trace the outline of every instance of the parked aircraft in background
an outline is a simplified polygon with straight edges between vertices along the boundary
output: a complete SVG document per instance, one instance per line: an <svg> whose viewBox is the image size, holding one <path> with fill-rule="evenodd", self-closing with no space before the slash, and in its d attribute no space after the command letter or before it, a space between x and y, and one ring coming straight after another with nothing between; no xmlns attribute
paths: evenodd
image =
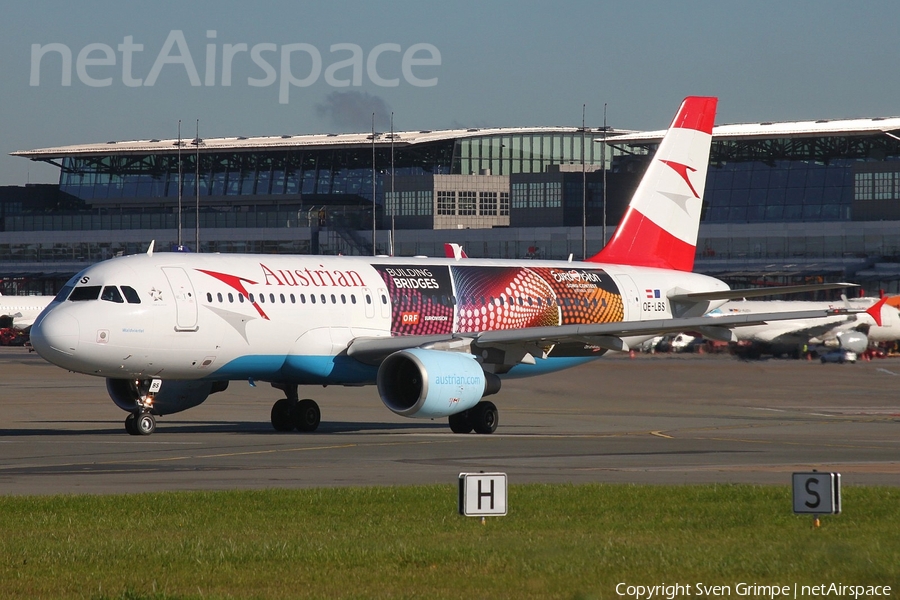
<svg viewBox="0 0 900 600"><path fill-rule="evenodd" d="M731 298L754 295L745 289L737 293L715 278L692 273L716 104L716 98L687 97L658 149L609 245L585 262L465 259L455 252L453 258L414 258L152 253L115 258L87 268L70 280L32 328L32 345L45 359L69 370L107 378L107 389L115 404L130 413L124 426L132 435L153 433L157 416L192 408L233 380L266 381L285 394L270 410L274 429L313 431L320 423L319 405L298 395L299 385L376 385L384 405L399 416L448 419L453 432L492 433L498 424L497 406L483 398L499 391L504 377L536 375L581 364L612 350L625 350L657 334L704 328L705 333L731 339L731 326L765 322L767 315L722 316L713 326L704 314ZM819 309L789 316L809 318L829 314Z"/></svg>
<svg viewBox="0 0 900 600"><path fill-rule="evenodd" d="M820 344L835 346L857 353L864 353L871 342L889 342L900 340L900 313L895 307L888 305L888 297L880 299L874 298L853 299L842 302L771 301L756 301L750 300L730 301L710 312L708 316L716 318L744 314L791 312L801 310L826 310L844 307L861 312L850 314L838 314L822 319L800 319L782 320L735 329L734 334L738 341L751 343L747 351L751 357L763 354L786 354L800 357L807 349Z"/></svg>
<svg viewBox="0 0 900 600"><path fill-rule="evenodd" d="M6 296L0 295L0 329L11 328L27 331L32 325L38 316L54 298L54 296Z"/></svg>

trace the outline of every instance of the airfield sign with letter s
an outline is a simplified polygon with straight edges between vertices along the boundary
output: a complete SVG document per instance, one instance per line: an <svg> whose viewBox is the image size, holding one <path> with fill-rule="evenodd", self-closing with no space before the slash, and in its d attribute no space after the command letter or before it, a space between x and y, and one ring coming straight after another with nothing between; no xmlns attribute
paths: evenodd
<svg viewBox="0 0 900 600"><path fill-rule="evenodd" d="M841 510L840 485L840 473L811 472L809 473L793 473L793 512L800 514L839 514Z"/></svg>

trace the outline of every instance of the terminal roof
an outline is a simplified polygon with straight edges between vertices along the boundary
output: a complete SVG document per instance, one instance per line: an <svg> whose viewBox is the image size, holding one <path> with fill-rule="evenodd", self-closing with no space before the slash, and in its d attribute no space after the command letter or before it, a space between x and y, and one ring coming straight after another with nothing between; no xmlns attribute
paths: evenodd
<svg viewBox="0 0 900 600"><path fill-rule="evenodd" d="M373 143L371 132L367 133L307 134L249 137L202 138L199 149L203 152L238 152L242 151L315 148L324 149L371 147ZM516 128L477 128L446 130L430 130L395 132L392 137L390 133L376 132L374 144L383 147L393 144L398 148L418 144L476 137L500 135L543 135L580 133L582 129L574 127L520 127ZM177 152L179 144L177 139L152 139L133 141L113 141L102 143L82 144L14 152L10 155L39 160L72 156L91 156L117 154L152 154ZM197 146L195 139L184 138L180 141L182 151L196 152ZM613 136L636 133L630 130L609 129L606 135ZM588 128L585 133L590 138L602 133L602 129Z"/></svg>
<svg viewBox="0 0 900 600"><path fill-rule="evenodd" d="M784 122L770 122L739 124L731 124L715 126L712 133L714 139L729 140L760 138L859 136L900 130L900 117L876 117L872 118ZM665 133L665 129L655 131L639 132L617 136L614 142L634 144L658 143Z"/></svg>

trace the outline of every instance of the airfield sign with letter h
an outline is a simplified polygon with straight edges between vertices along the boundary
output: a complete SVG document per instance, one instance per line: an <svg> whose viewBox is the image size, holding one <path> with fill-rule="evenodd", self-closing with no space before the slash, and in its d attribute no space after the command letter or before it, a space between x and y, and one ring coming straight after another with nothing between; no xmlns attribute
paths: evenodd
<svg viewBox="0 0 900 600"><path fill-rule="evenodd" d="M505 473L459 473L459 514L466 516L505 516L507 512L507 477Z"/></svg>

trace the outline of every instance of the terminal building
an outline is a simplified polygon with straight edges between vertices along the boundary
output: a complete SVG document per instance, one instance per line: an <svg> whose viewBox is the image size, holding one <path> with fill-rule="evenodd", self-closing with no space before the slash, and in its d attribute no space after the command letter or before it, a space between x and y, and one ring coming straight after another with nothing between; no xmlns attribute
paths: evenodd
<svg viewBox="0 0 900 600"><path fill-rule="evenodd" d="M443 255L444 242L462 243L470 257L575 259L597 252L612 234L664 131L640 132L598 128L542 127L377 133L112 142L20 151L13 155L59 166L59 184L0 188L0 292L54 294L66 279L88 264L118 255L144 252L152 239L158 248L182 246L200 252ZM721 277L733 285L848 280L862 283L867 291L900 292L900 117L826 121L715 126L695 270Z"/></svg>

